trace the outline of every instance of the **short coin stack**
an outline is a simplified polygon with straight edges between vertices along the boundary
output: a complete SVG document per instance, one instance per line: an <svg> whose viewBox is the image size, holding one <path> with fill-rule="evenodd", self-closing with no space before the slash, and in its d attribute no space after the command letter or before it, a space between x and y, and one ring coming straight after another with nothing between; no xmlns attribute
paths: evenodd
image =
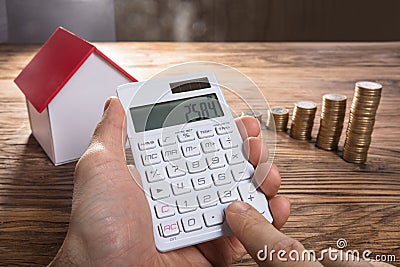
<svg viewBox="0 0 400 267"><path fill-rule="evenodd" d="M350 112L349 123L346 134L346 138L343 153L343 159L349 162L356 163L364 163L367 159L367 154L371 141L371 137L375 120L376 113L380 100L382 87L379 83L363 81L356 83L354 96Z"/></svg>
<svg viewBox="0 0 400 267"><path fill-rule="evenodd" d="M300 140L310 140L316 111L317 107L316 103L309 101L298 101L295 105L293 112L292 119L292 123L290 131L290 136L295 139Z"/></svg>
<svg viewBox="0 0 400 267"><path fill-rule="evenodd" d="M245 112L242 112L241 116L250 116L256 118L257 118L261 123L262 115L259 111L249 110Z"/></svg>
<svg viewBox="0 0 400 267"><path fill-rule="evenodd" d="M275 127L276 131L286 132L288 122L289 118L289 111L287 108L283 107L273 107L268 113L267 123L266 124L269 129L273 129L273 123L275 123Z"/></svg>
<svg viewBox="0 0 400 267"><path fill-rule="evenodd" d="M325 150L337 150L339 142L343 127L344 117L345 119L347 97L343 95L337 94L325 94L323 97L322 110L319 131L316 140L316 146Z"/></svg>

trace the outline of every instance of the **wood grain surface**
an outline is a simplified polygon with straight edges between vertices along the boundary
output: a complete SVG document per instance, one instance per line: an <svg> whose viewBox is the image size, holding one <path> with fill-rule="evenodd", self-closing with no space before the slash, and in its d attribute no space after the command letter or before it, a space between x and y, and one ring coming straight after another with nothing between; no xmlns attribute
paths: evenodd
<svg viewBox="0 0 400 267"><path fill-rule="evenodd" d="M278 133L275 162L280 169L283 177L280 193L292 201L292 214L282 231L302 242L306 248L318 251L331 247L336 248L336 241L340 238L347 239L348 249L370 250L375 254L392 254L400 261L400 118L400 43L210 43L98 43L99 48L139 80L143 80L167 67L189 61L214 61L235 67L253 80L260 88L271 106L282 105L292 109L294 101L311 100L319 103L312 141L304 142L293 140L285 133ZM50 162L35 139L31 135L24 97L12 81L38 50L38 46L0 45L0 266L24 265L28 266L45 265L55 256L63 240L67 230L72 198L74 163L56 167ZM315 147L314 142L318 128L322 94L330 92L341 93L349 98L348 106L353 96L354 82L365 79L380 82L384 87L367 163L362 165L346 163L334 152L323 151ZM253 261L248 256L236 265L254 265Z"/></svg>
<svg viewBox="0 0 400 267"><path fill-rule="evenodd" d="M306 0L254 0L250 1L234 0L221 0L217 1L201 0L137 1L125 0L114 0L116 39L122 41L226 41L232 42L245 41L387 41L400 40L400 29L393 25L400 25L400 18L398 14L400 7L400 2L396 0L388 0L380 1L378 5L375 0L326 0L322 1Z"/></svg>

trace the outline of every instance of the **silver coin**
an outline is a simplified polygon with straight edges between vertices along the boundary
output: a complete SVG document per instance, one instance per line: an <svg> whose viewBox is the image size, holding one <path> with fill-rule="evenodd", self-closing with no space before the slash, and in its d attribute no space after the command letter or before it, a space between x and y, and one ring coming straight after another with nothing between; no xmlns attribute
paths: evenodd
<svg viewBox="0 0 400 267"><path fill-rule="evenodd" d="M334 101L343 101L347 99L347 97L343 95L338 94L334 94L330 93L331 94L326 94L322 97L325 99L331 100Z"/></svg>
<svg viewBox="0 0 400 267"><path fill-rule="evenodd" d="M286 108L282 107L275 107L271 109L271 112L275 114L284 115L282 114L286 114L290 111Z"/></svg>
<svg viewBox="0 0 400 267"><path fill-rule="evenodd" d="M377 90L382 89L382 85L378 83L369 81L358 81L360 82L356 82L356 87L362 88L370 90Z"/></svg>
<svg viewBox="0 0 400 267"><path fill-rule="evenodd" d="M314 109L318 106L317 105L315 102L310 101L298 101L296 104L297 107L305 109Z"/></svg>

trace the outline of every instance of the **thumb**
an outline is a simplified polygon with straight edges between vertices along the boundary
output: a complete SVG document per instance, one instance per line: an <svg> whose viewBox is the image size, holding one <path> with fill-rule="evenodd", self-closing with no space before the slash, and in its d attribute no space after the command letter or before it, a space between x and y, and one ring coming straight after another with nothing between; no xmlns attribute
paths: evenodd
<svg viewBox="0 0 400 267"><path fill-rule="evenodd" d="M304 266L305 264L308 266L323 266L314 259L309 262L299 260L295 261L290 261L293 256L289 258L289 253L292 251L297 251L295 255L300 255L305 250L302 244L296 240L289 237L280 232L271 224L256 210L250 205L244 202L237 201L230 204L226 210L226 215L227 221L233 233L241 242L252 257L259 265L278 266Z"/></svg>
<svg viewBox="0 0 400 267"><path fill-rule="evenodd" d="M105 103L103 115L101 121L97 125L94 132L89 148L96 150L96 147L107 150L107 152L121 159L124 159L125 155L124 147L126 131L125 118L125 112L118 98L114 97L110 97Z"/></svg>

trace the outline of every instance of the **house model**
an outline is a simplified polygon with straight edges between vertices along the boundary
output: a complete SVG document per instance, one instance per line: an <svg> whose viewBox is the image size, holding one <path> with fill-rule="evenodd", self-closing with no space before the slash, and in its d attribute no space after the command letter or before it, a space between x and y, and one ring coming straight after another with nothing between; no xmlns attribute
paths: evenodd
<svg viewBox="0 0 400 267"><path fill-rule="evenodd" d="M79 159L87 148L94 130L102 115L104 103L108 97L115 95L117 86L129 82L136 81L133 77L98 50L95 46L62 28L58 28L51 36L14 81L24 94L26 99L32 133L54 164L59 165Z"/></svg>

